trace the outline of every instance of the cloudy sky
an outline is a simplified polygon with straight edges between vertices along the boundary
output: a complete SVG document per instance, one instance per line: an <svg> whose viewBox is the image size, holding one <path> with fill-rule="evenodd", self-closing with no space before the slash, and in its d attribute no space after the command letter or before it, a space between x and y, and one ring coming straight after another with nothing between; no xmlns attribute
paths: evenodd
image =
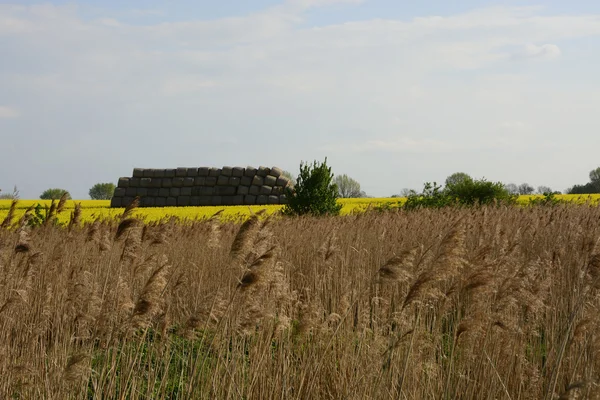
<svg viewBox="0 0 600 400"><path fill-rule="evenodd" d="M484 1L310 0L254 0L50 1L18 0L0 5L0 188L7 193L17 184L23 198L37 198L45 188L60 187L69 190L74 198L84 199L93 183L113 181L131 174L133 167L172 168L179 166L274 165L297 173L300 161L327 158L335 173L352 175L369 195L388 196L405 188L420 189L425 181L442 181L451 173L461 171L489 180L549 186L557 190L588 181L588 172L600 165L600 2L593 0Z"/></svg>

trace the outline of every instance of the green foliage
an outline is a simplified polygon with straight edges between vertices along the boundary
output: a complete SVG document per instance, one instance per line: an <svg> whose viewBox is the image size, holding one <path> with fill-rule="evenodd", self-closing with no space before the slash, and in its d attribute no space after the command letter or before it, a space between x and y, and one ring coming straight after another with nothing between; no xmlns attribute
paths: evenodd
<svg viewBox="0 0 600 400"><path fill-rule="evenodd" d="M212 339L212 334L207 332L199 332L200 337L195 340L185 338L175 333L173 328L166 332L164 337L153 329L136 331L136 340L122 340L113 347L104 348L96 347L92 359L92 370L97 371L103 371L96 378L88 380L88 398L96 398L96 393L93 381L97 380L101 386L106 387L111 379L117 381L114 390L114 398L133 398L134 393L146 393L151 398L182 398L196 398L192 396L185 396L187 384L192 377L189 372L191 363L199 359L201 363L195 379L206 380L211 379L215 362L206 344ZM127 363L128 357L133 357L137 360L133 368L141 374L151 370L155 374L152 379L139 380L139 387L132 387L127 379L120 379L129 372Z"/></svg>
<svg viewBox="0 0 600 400"><path fill-rule="evenodd" d="M303 215L307 214L316 215L338 215L343 205L337 203L338 193L338 187L333 181L334 176L326 163L327 159L322 163L314 162L312 166L308 164L300 163L300 170L295 187L287 190L288 204L284 207L283 212L286 215Z"/></svg>
<svg viewBox="0 0 600 400"><path fill-rule="evenodd" d="M36 227L44 225L47 220L52 217L50 214L50 208L47 206L43 206L39 203L37 203L34 208L33 212L27 222L28 226L32 227ZM53 221L56 223L56 219Z"/></svg>
<svg viewBox="0 0 600 400"><path fill-rule="evenodd" d="M463 172L457 172L447 177L445 182L445 186L449 186L458 184L465 180L472 180L471 176Z"/></svg>
<svg viewBox="0 0 600 400"><path fill-rule="evenodd" d="M591 182L600 184L600 167L599 167L595 169L591 171L590 170L589 177Z"/></svg>
<svg viewBox="0 0 600 400"><path fill-rule="evenodd" d="M469 177L462 177L463 179L452 180L455 183L443 188L435 182L431 183L429 182L425 183L423 191L419 193L412 191L408 194L406 202L402 205L398 204L398 208L403 208L407 210L413 210L421 208L439 208L451 206L473 206L498 202L511 204L515 204L518 196L511 194L507 191L502 183L498 182L489 182L484 179L478 180L474 180ZM386 211L382 208L377 211Z"/></svg>
<svg viewBox="0 0 600 400"><path fill-rule="evenodd" d="M420 208L439 208L447 206L451 204L451 198L443 191L441 186L438 186L436 182L431 183L426 182L422 193L417 193L413 191L408 195L403 207L408 210L412 210Z"/></svg>
<svg viewBox="0 0 600 400"><path fill-rule="evenodd" d="M458 204L470 206L478 204L490 204L498 201L506 203L515 203L518 197L509 193L501 182L490 182L484 179L476 180L470 178L462 180L458 183L446 187L444 193L450 198L450 202L457 202Z"/></svg>
<svg viewBox="0 0 600 400"><path fill-rule="evenodd" d="M65 192L66 194L67 192L67 199L70 200L71 198L69 192L63 189L57 188L51 188L46 190L40 195L40 199L45 200L59 200Z"/></svg>
<svg viewBox="0 0 600 400"><path fill-rule="evenodd" d="M589 182L583 185L575 185L571 188L567 190L568 195L569 194L591 194L600 193L600 182Z"/></svg>
<svg viewBox="0 0 600 400"><path fill-rule="evenodd" d="M600 193L600 166L589 173L590 182L583 185L575 185L565 191L569 194L589 194Z"/></svg>
<svg viewBox="0 0 600 400"><path fill-rule="evenodd" d="M110 200L113 196L116 186L112 183L96 183L89 191L89 195L92 200Z"/></svg>
<svg viewBox="0 0 600 400"><path fill-rule="evenodd" d="M569 204L569 201L559 199L556 197L556 193L549 191L551 192L545 192L542 197L536 197L529 199L528 205L533 206L553 206L563 204Z"/></svg>

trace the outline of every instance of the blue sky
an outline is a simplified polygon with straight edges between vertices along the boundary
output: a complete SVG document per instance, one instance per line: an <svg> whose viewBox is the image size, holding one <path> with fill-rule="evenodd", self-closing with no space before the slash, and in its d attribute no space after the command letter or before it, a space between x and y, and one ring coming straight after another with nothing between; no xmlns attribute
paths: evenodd
<svg viewBox="0 0 600 400"><path fill-rule="evenodd" d="M301 160L328 159L335 173L352 175L369 195L388 196L405 188L420 189L425 181L441 181L457 170L488 180L549 186L557 190L586 181L589 170L600 166L600 120L595 116L600 105L599 74L600 1L437 1L403 2L387 0L175 1L23 1L0 4L0 136L5 150L0 160L0 189L10 191L17 184L23 198L36 198L47 187L63 187L82 200L93 183L112 181L131 174L133 167L171 168L179 166L276 165L296 173Z"/></svg>

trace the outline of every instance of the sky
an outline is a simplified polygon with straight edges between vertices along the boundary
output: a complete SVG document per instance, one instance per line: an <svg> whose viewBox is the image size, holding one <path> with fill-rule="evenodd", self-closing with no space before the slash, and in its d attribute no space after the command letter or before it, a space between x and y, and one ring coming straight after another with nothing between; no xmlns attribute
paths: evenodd
<svg viewBox="0 0 600 400"><path fill-rule="evenodd" d="M557 191L588 182L588 172L600 165L600 51L600 2L589 0L502 1L294 0L217 1L211 0L87 1L16 1L0 4L0 189L10 193L16 184L22 198L37 198L47 187L67 188L75 199L86 199L92 185L131 175L133 168L168 168L200 166L276 166L297 174L300 162L327 161L335 174L346 174L357 180L368 196L387 197L406 188L421 190L425 182L442 182L453 172L465 172L477 179L548 186Z"/></svg>

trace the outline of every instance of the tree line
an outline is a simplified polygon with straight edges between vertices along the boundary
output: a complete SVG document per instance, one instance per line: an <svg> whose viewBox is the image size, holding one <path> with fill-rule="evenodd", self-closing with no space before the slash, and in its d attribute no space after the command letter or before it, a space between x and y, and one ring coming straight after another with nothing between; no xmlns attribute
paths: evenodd
<svg viewBox="0 0 600 400"><path fill-rule="evenodd" d="M331 184L335 184L336 191L338 198L356 198L369 197L365 191L361 190L361 185L358 181L345 174L337 175L332 175ZM510 195L553 194L560 194L561 192L544 185L535 188L528 183L522 183L518 185L514 183L502 184L503 189ZM600 167L589 172L589 182L582 184L576 184L565 190L565 194L587 194L600 193ZM114 193L116 186L112 183L97 183L90 188L88 194L92 200L110 200ZM468 182L469 180L473 181L472 177L466 173L462 172L458 172L452 174L445 179L445 187L455 186L460 183ZM66 192L68 200L72 197L67 190L59 188L51 188L46 190L40 195L40 199L49 200L59 200ZM391 195L391 197L407 197L417 192L415 190L404 188L399 193ZM12 193L3 193L0 189L0 199L11 199L18 196L18 190L15 188ZM296 177L288 171L284 171L284 175L295 185L297 181ZM312 168L318 170L319 164L313 164ZM306 164L301 164L306 168Z"/></svg>

